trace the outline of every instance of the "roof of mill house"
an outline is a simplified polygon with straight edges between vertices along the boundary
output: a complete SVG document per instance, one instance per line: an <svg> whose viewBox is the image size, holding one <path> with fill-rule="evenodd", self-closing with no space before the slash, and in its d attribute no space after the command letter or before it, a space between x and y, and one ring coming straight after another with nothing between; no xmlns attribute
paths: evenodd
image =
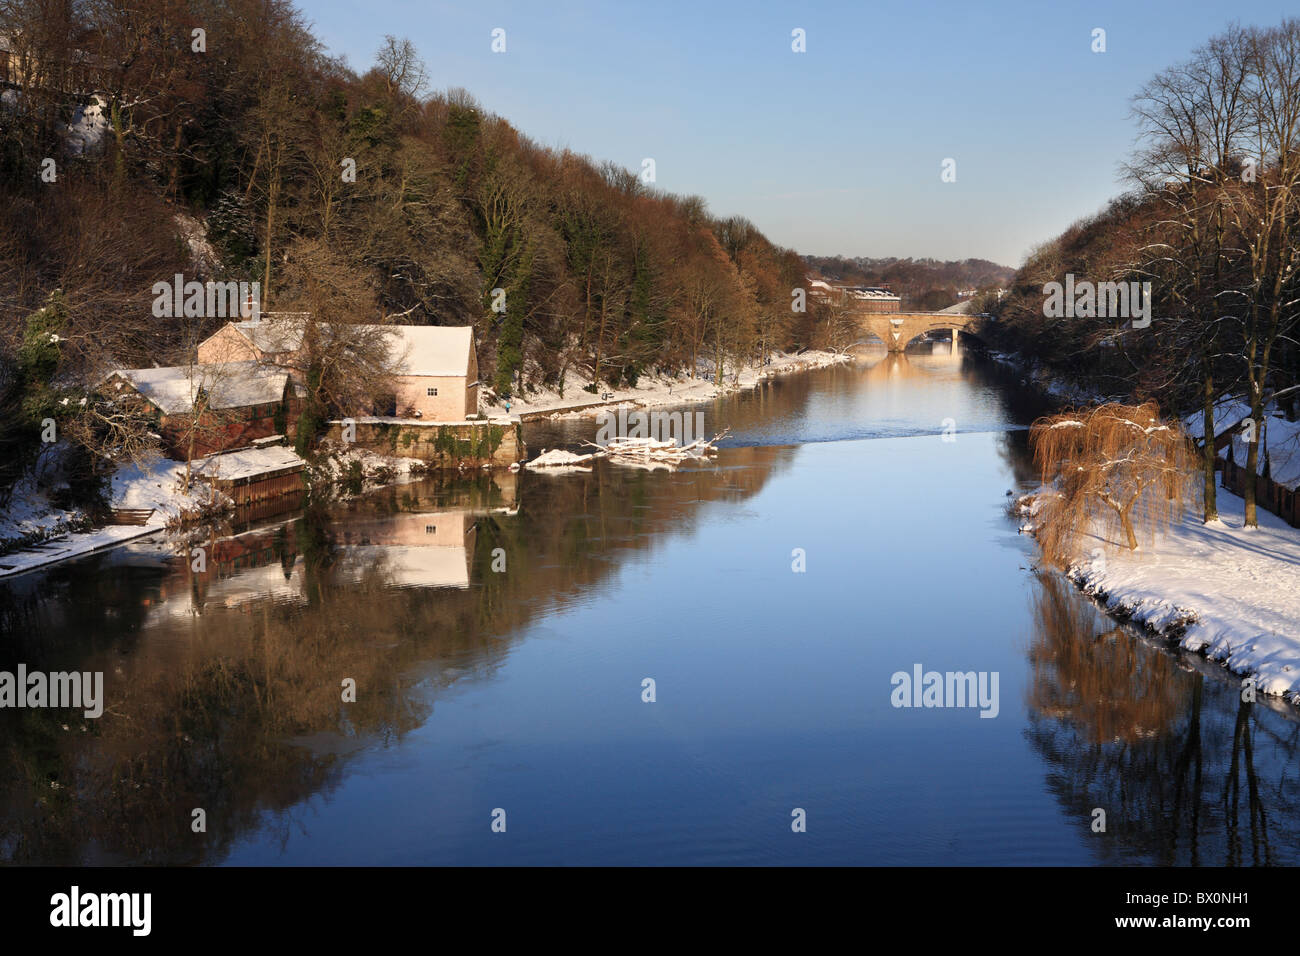
<svg viewBox="0 0 1300 956"><path fill-rule="evenodd" d="M268 367L256 361L243 361L138 369L117 369L114 373L129 382L138 393L166 414L189 412L200 387L208 394L207 408L216 410L279 402L289 379L288 371Z"/></svg>
<svg viewBox="0 0 1300 956"><path fill-rule="evenodd" d="M398 373L406 375L455 377L468 375L474 330L468 326L457 327L401 325L357 325L348 327L367 333L389 334L390 354ZM243 321L230 324L264 354L296 351L301 347L305 328L306 313L267 313L259 322Z"/></svg>
<svg viewBox="0 0 1300 956"><path fill-rule="evenodd" d="M1264 424L1262 438L1264 444L1259 453L1258 474L1265 474L1266 452L1270 478L1276 484L1292 492L1300 486L1300 422L1291 422L1278 418L1266 418ZM1249 446L1240 434L1234 433L1231 444L1233 459L1238 465L1244 465L1247 460ZM1226 445L1219 456L1226 458L1227 450Z"/></svg>
<svg viewBox="0 0 1300 956"><path fill-rule="evenodd" d="M301 346L303 338L307 313L263 313L260 320L247 320L229 323L229 327L233 328L240 333L255 347L264 354L272 354L297 351Z"/></svg>

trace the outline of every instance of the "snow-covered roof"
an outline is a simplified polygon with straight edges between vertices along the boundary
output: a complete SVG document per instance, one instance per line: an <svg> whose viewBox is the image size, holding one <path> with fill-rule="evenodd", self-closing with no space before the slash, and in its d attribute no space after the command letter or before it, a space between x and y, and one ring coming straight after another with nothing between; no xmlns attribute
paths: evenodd
<svg viewBox="0 0 1300 956"><path fill-rule="evenodd" d="M1243 400L1226 394L1216 401L1214 408L1214 430L1216 437L1226 430L1235 427L1251 414L1250 404ZM1186 417L1183 421L1184 432L1191 438L1198 441L1204 437L1204 413L1198 409Z"/></svg>
<svg viewBox="0 0 1300 956"><path fill-rule="evenodd" d="M357 325L352 327L361 332L386 335L390 345L390 356L397 364L397 371L404 375L457 377L468 375L473 341L473 328L468 326ZM244 321L230 324L261 351L268 354L297 351L302 346L306 313L265 313L260 321Z"/></svg>
<svg viewBox="0 0 1300 956"><path fill-rule="evenodd" d="M273 354L296 351L301 347L306 324L307 313L263 313L260 319L236 322L230 324L248 339L257 349L266 354Z"/></svg>
<svg viewBox="0 0 1300 956"><path fill-rule="evenodd" d="M373 326L374 329L396 329L392 341L391 352L399 361L398 369L402 374L436 376L464 376L468 374L474 331L469 327L401 326Z"/></svg>
<svg viewBox="0 0 1300 956"><path fill-rule="evenodd" d="M858 299L871 300L879 300L902 301L899 296L885 290L877 288L855 288L847 290L849 294Z"/></svg>
<svg viewBox="0 0 1300 956"><path fill-rule="evenodd" d="M208 407L217 410L280 402L289 376L287 371L268 367L255 361L213 363L139 369L119 369L113 372L127 381L145 398L167 415L190 411L199 388L208 394Z"/></svg>
<svg viewBox="0 0 1300 956"><path fill-rule="evenodd" d="M1292 491L1300 486L1300 422L1289 422L1280 418L1267 418L1263 425L1261 438L1263 443L1259 453L1258 474L1264 475L1266 459L1271 480L1278 485ZM1234 462L1239 466L1246 464L1249 448L1240 432L1234 432L1231 443ZM1219 455L1226 458L1227 450L1226 445Z"/></svg>
<svg viewBox="0 0 1300 956"><path fill-rule="evenodd" d="M255 447L211 455L197 460L191 464L196 474L224 480L238 480L290 468L302 468L306 462L291 449L281 446Z"/></svg>

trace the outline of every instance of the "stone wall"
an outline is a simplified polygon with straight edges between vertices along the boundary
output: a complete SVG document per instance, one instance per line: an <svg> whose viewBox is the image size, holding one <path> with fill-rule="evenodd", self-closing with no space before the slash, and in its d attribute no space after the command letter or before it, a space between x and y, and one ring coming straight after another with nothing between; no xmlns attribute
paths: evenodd
<svg viewBox="0 0 1300 956"><path fill-rule="evenodd" d="M486 465L505 467L527 456L521 432L521 424L517 419L443 424L403 420L378 421L361 419L355 425L355 446L385 455L418 459L438 468L479 467ZM336 420L330 423L325 437L332 442L342 443L344 424Z"/></svg>

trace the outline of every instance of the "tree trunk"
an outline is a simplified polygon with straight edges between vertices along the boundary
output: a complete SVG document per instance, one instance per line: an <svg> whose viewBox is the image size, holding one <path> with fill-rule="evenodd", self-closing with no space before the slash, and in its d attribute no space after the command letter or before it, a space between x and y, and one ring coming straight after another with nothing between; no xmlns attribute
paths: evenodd
<svg viewBox="0 0 1300 956"><path fill-rule="evenodd" d="M197 422L189 431L184 478L184 491L188 493L191 486L191 467L194 455L195 439L195 435L197 428Z"/></svg>
<svg viewBox="0 0 1300 956"><path fill-rule="evenodd" d="M1203 522L1208 523L1218 519L1217 504L1217 494L1215 478L1215 468L1217 456L1215 447L1214 414L1214 384L1212 371L1206 368L1203 385L1203 409L1204 437L1202 456L1203 488Z"/></svg>
<svg viewBox="0 0 1300 956"><path fill-rule="evenodd" d="M1263 417L1261 400L1257 391L1252 398L1252 417L1255 428L1254 441L1248 443L1247 460L1245 467L1246 473L1243 494L1245 504L1243 526L1253 528L1258 527L1257 508L1257 481L1259 457L1259 445L1262 438L1262 425Z"/></svg>
<svg viewBox="0 0 1300 956"><path fill-rule="evenodd" d="M262 304L269 303L271 282L273 225L278 193L278 183L275 179L270 186L268 201L265 240L266 245L264 275L261 293Z"/></svg>
<svg viewBox="0 0 1300 956"><path fill-rule="evenodd" d="M115 190L122 187L125 177L125 134L121 109L119 102L115 97L110 107L110 117L114 143L114 154L113 183Z"/></svg>
<svg viewBox="0 0 1300 956"><path fill-rule="evenodd" d="M1120 514L1122 524L1127 540L1128 547L1130 551L1134 551L1138 548L1138 543L1132 523L1129 508L1125 508Z"/></svg>
<svg viewBox="0 0 1300 956"><path fill-rule="evenodd" d="M593 383L600 383L603 344L606 326L607 308L607 298L602 294L600 318L594 358L594 366Z"/></svg>

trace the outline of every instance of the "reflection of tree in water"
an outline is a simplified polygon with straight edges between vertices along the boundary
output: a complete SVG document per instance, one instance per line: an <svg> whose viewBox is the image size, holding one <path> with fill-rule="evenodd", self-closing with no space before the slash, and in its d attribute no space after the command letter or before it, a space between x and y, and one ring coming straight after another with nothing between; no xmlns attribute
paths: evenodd
<svg viewBox="0 0 1300 956"><path fill-rule="evenodd" d="M1300 748L1300 725L1291 711L1241 701L1239 682L1213 674L1214 668L1197 659L1181 658L1153 646L1101 613L1059 575L1042 574L1032 603L1038 631L1028 653L1034 679L1027 696L1031 721L1027 736L1051 767L1047 783L1103 861L1193 865L1264 865L1300 863L1300 792L1294 768ZM1089 828L1094 807L1106 810L1107 833L1094 835Z"/></svg>
<svg viewBox="0 0 1300 956"><path fill-rule="evenodd" d="M735 449L733 468L667 474L599 468L589 475L535 479L505 496L489 476L473 481L431 481L382 491L353 502L315 503L293 523L211 542L208 572L194 574L186 551L167 567L66 569L48 576L0 616L4 666L105 672L106 714L97 721L53 710L0 711L0 862L65 864L126 861L164 863L218 862L235 842L256 833L285 842L299 825L293 809L312 794L327 793L344 778L352 752L390 745L430 719L436 699L452 682L489 676L543 608L572 599L618 569L621 554L655 547L662 533L686 530L700 517L700 502L749 497L791 453L789 449ZM465 540L469 588L391 587L394 570L382 554L361 569L346 560L348 523L370 528L386 516L457 511L473 514ZM494 547L506 550L508 573L491 572ZM357 702L342 704L341 681L356 680ZM192 809L206 811L207 833L191 832ZM272 584L292 591L292 601L268 597Z"/></svg>
<svg viewBox="0 0 1300 956"><path fill-rule="evenodd" d="M1027 430L1006 431L998 436L996 447L997 453L1011 472L1015 485L1022 489L1036 487L1038 483L1038 475L1034 468L1032 456L1029 449ZM1007 489L1015 493L1018 489L1014 487Z"/></svg>

